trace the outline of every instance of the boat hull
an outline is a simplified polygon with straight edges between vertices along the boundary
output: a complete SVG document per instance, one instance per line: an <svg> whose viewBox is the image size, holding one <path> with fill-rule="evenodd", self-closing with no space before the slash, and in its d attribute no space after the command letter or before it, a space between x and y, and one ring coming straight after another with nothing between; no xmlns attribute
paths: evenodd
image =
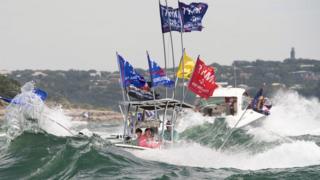
<svg viewBox="0 0 320 180"><path fill-rule="evenodd" d="M113 144L117 147L118 147L122 148L126 150L149 150L152 148L148 148L134 145L119 143L115 143L117 144Z"/></svg>
<svg viewBox="0 0 320 180"><path fill-rule="evenodd" d="M266 115L256 112L251 109L249 109L245 112L242 113L244 113L241 119L241 115L239 116L235 116L235 121L237 122L235 122L236 124L239 120L239 122L237 126L237 128L239 128L249 125L254 124L258 124L258 122L260 122L266 118Z"/></svg>

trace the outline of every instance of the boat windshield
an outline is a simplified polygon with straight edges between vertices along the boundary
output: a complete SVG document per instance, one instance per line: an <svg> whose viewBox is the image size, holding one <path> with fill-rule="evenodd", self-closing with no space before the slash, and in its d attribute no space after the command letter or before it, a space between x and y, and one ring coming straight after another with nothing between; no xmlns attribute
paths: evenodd
<svg viewBox="0 0 320 180"><path fill-rule="evenodd" d="M215 116L231 115L235 115L237 112L237 98L235 97L211 97L206 100L202 99L199 104L200 108L204 115Z"/></svg>

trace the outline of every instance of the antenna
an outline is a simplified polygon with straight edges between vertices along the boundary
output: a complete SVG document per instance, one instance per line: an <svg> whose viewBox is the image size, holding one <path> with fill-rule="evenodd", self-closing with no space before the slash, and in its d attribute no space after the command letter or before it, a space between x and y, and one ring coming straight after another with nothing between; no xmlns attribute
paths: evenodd
<svg viewBox="0 0 320 180"><path fill-rule="evenodd" d="M234 61L233 65L234 75L234 87L238 86L237 85L237 81L236 72L236 66Z"/></svg>

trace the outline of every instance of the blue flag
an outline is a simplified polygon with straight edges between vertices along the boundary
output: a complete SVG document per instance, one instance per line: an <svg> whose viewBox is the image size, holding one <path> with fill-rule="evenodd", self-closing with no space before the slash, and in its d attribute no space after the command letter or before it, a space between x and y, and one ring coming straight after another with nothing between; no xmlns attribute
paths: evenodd
<svg viewBox="0 0 320 180"><path fill-rule="evenodd" d="M33 93L34 93L41 98L42 101L45 101L48 95L47 92L44 91L44 90L37 88L36 87L33 91ZM0 99L4 100L5 102L10 103L13 101L13 103L17 104L21 104L21 102L15 101L14 102L12 98L8 98L2 97L0 95Z"/></svg>
<svg viewBox="0 0 320 180"><path fill-rule="evenodd" d="M176 31L180 32L181 30L181 22L180 13L178 8L175 9L171 7L167 7L160 4L159 3L160 9L160 14L162 29L162 33L164 33L172 31Z"/></svg>
<svg viewBox="0 0 320 180"><path fill-rule="evenodd" d="M170 80L166 75L163 69L155 62L150 59L149 54L148 57L149 69L152 83L152 87L156 87L160 85L162 85L166 87L173 87L174 83L174 81Z"/></svg>
<svg viewBox="0 0 320 180"><path fill-rule="evenodd" d="M188 5L181 2L179 2L179 9L182 16L182 19L184 32L199 31L201 31L203 27L201 22L203 17L205 14L208 8L208 5L205 3L192 3Z"/></svg>
<svg viewBox="0 0 320 180"><path fill-rule="evenodd" d="M134 85L134 86L139 88L144 86L146 83L146 82L143 76L142 76L135 71L130 63L125 60L124 59L124 58L119 55L117 55L120 69L122 83L123 85L123 87L127 87L130 85Z"/></svg>
<svg viewBox="0 0 320 180"><path fill-rule="evenodd" d="M44 91L44 90L37 88L36 87L33 91L34 93L40 97L42 101L45 101L48 95L47 92Z"/></svg>

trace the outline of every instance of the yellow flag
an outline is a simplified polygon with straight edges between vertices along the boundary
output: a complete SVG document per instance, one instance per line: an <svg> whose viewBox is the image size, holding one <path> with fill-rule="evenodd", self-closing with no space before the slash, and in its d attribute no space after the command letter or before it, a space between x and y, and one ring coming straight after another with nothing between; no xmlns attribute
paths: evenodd
<svg viewBox="0 0 320 180"><path fill-rule="evenodd" d="M186 54L186 52L184 52L183 58L180 62L179 67L177 73L177 77L180 78L190 79L191 75L193 71L193 69L195 65L195 63L193 59ZM182 67L183 65L184 67L184 68ZM184 73L184 77L183 75Z"/></svg>

